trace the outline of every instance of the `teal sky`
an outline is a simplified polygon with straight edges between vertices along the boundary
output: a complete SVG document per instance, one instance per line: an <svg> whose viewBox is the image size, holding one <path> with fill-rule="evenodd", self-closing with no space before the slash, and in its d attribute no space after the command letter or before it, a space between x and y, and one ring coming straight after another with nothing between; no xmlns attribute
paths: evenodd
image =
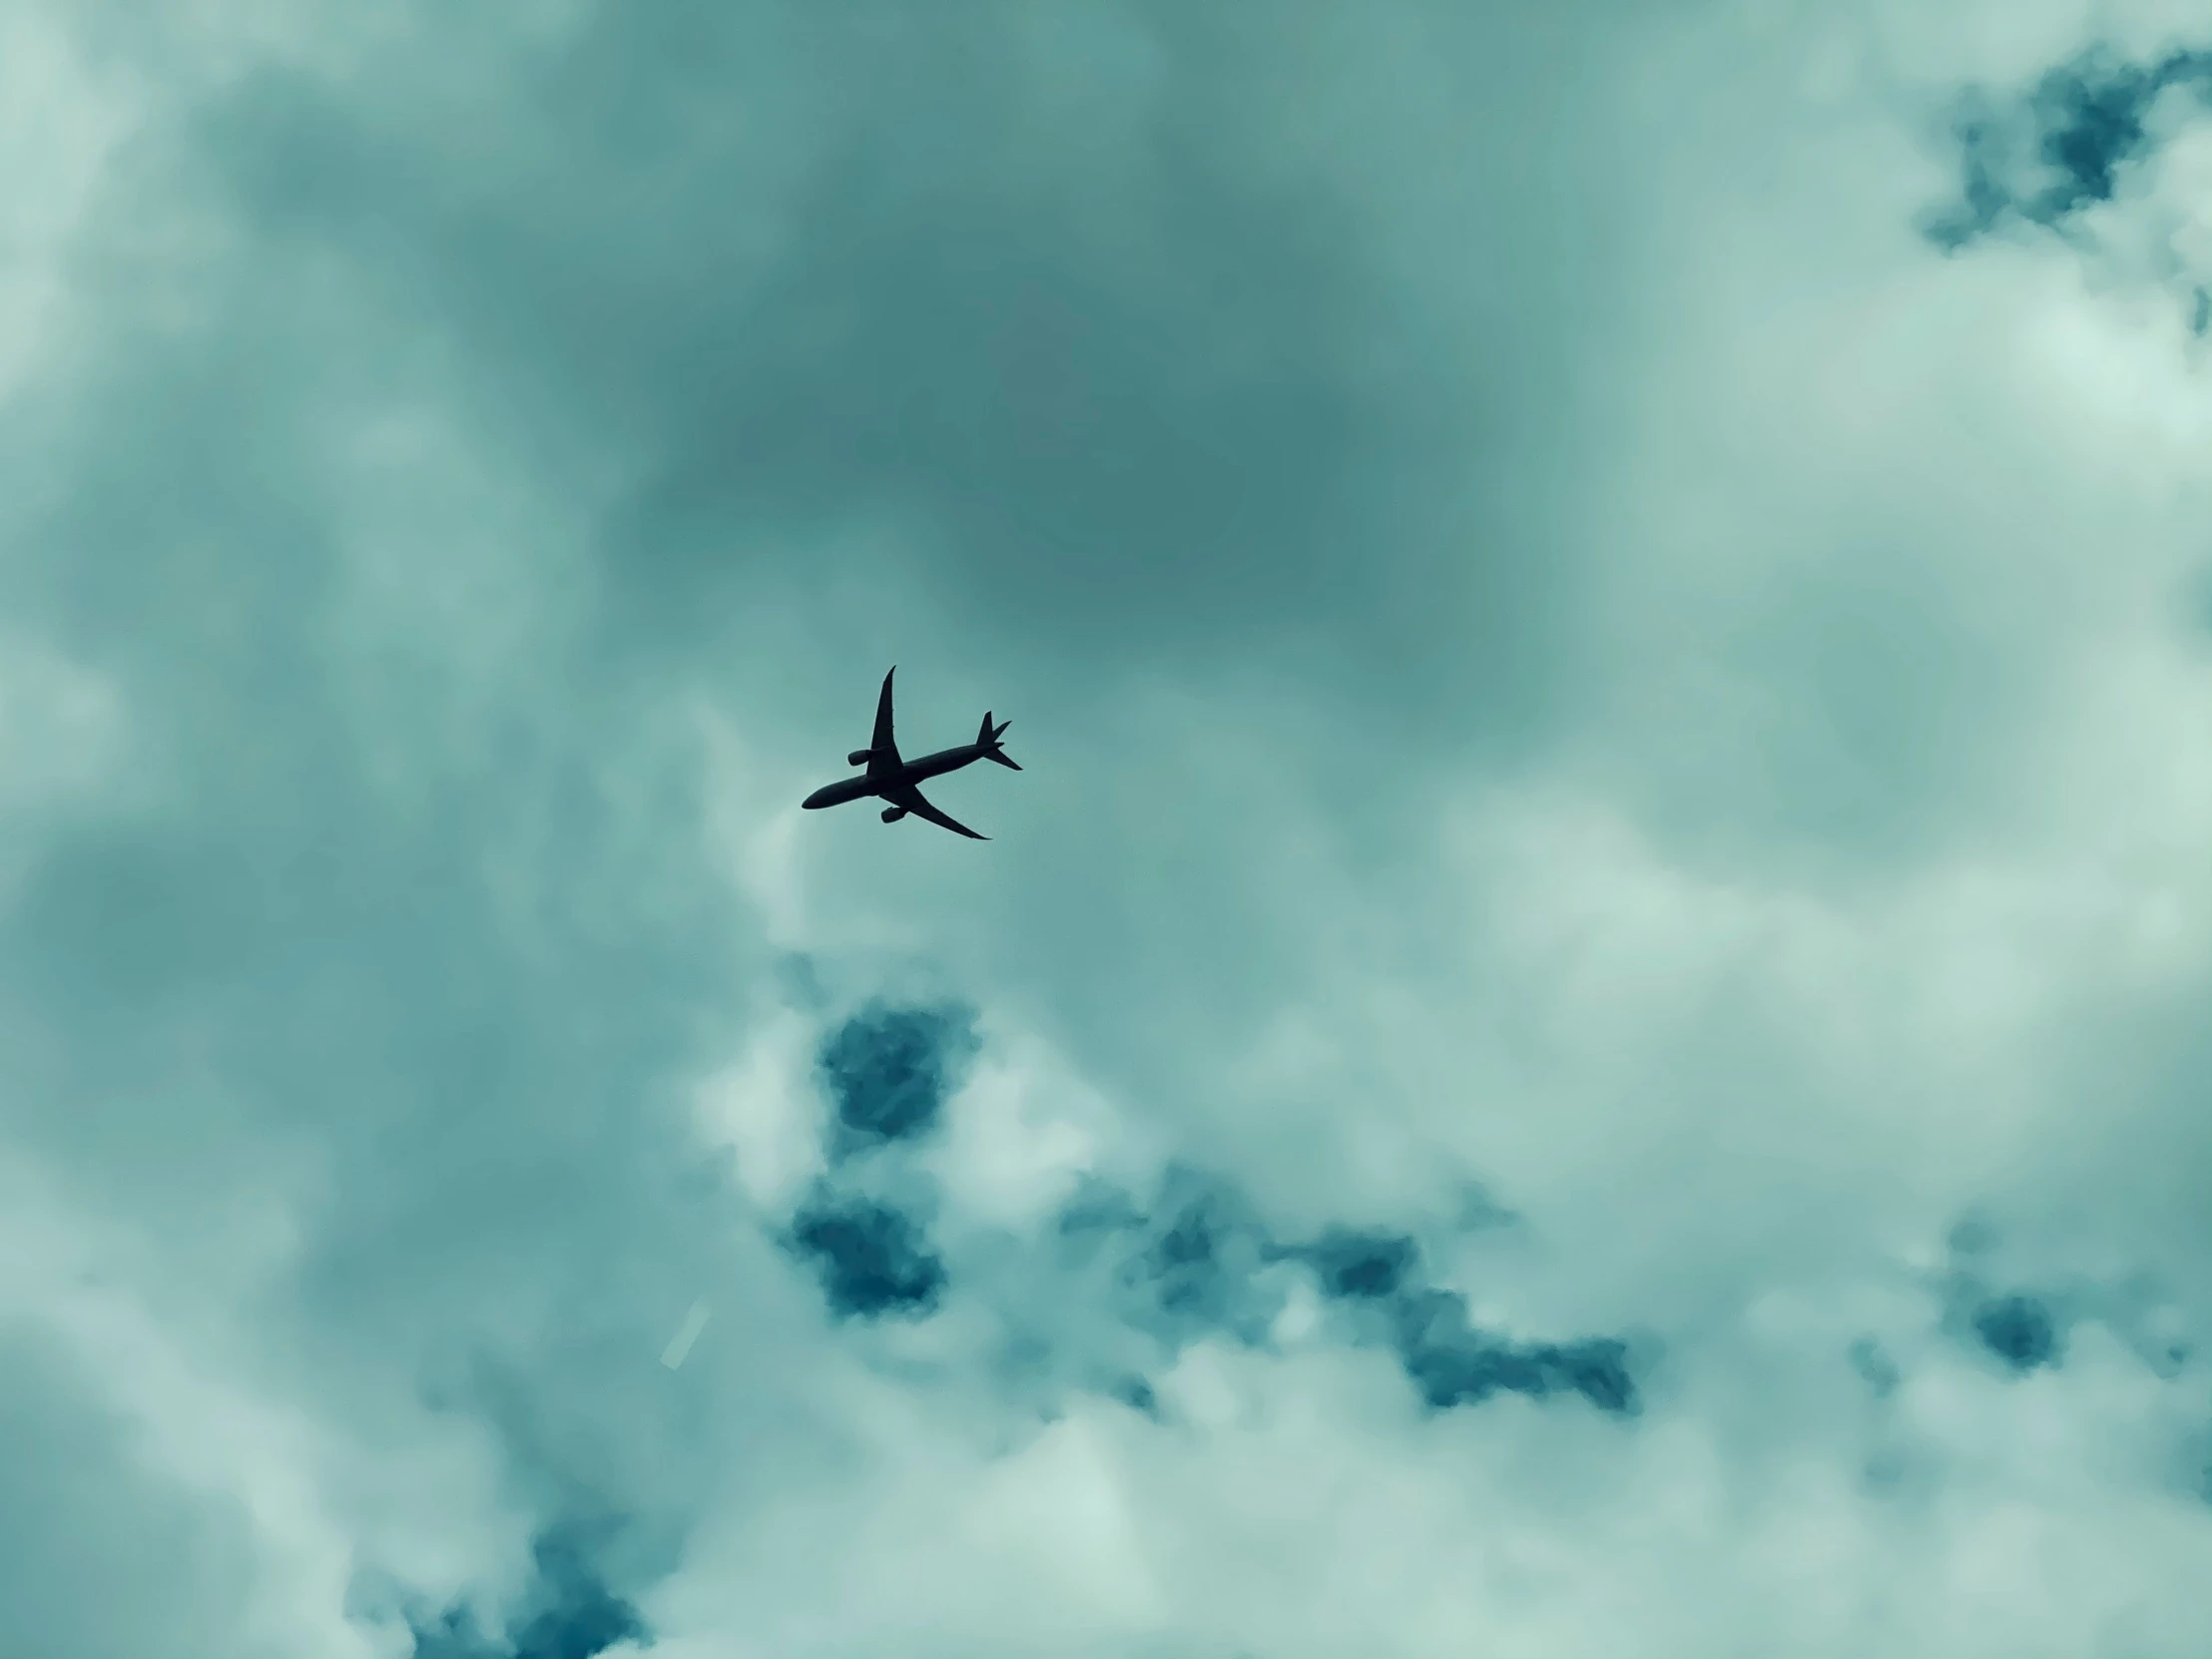
<svg viewBox="0 0 2212 1659"><path fill-rule="evenodd" d="M2202 1656L2212 1544L2212 27L2158 0L1310 3L1306 0L536 0L469 8L298 0L24 0L0 14L0 1533L1 1651L42 1659L1340 1659L1344 1656ZM1023 773L976 767L930 790L989 842L796 804L842 772L893 662L908 752L965 742L989 707Z"/></svg>

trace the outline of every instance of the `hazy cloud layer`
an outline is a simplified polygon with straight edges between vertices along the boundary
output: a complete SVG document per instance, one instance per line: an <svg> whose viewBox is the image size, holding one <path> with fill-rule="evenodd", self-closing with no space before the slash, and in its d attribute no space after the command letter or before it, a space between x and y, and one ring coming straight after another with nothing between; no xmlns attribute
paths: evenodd
<svg viewBox="0 0 2212 1659"><path fill-rule="evenodd" d="M340 9L315 0L18 6L0 25L0 1408L10 1624L28 1653L483 1659L733 1655L1970 1654L2202 1654L2212 1530L2212 572L2204 320L2212 284L2212 31L2160 4L1281 6L1006 0L936 12L887 3ZM795 805L855 747L893 661L908 746L957 742L992 707L1026 769L933 786L990 843ZM697 1306L713 1314L679 1367L660 1360Z"/></svg>

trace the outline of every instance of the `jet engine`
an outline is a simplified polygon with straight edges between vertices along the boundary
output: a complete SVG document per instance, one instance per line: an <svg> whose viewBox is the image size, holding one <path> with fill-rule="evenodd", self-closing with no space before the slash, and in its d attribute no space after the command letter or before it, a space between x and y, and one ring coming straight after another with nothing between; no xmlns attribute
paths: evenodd
<svg viewBox="0 0 2212 1659"><path fill-rule="evenodd" d="M880 816L883 823L887 824L896 822L907 815L907 809L898 807L890 807L883 810Z"/></svg>
<svg viewBox="0 0 2212 1659"><path fill-rule="evenodd" d="M866 764L871 758L872 751L864 749L848 753L847 765L857 767Z"/></svg>

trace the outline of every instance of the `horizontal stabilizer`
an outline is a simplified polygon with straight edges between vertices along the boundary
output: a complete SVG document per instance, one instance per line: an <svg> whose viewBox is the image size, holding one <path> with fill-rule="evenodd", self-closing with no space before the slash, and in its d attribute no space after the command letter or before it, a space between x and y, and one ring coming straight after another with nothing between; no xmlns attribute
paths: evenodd
<svg viewBox="0 0 2212 1659"><path fill-rule="evenodd" d="M1018 765L1007 758L999 747L999 742L1011 722L994 724L992 712L987 711L982 720L975 743L983 753L983 757L1014 770L1022 770Z"/></svg>

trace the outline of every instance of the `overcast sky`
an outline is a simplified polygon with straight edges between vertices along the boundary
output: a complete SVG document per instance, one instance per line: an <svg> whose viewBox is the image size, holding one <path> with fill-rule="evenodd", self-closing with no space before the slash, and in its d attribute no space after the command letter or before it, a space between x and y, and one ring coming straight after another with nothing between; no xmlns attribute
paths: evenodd
<svg viewBox="0 0 2212 1659"><path fill-rule="evenodd" d="M285 0L21 0L0 10L0 1646L27 1659L1338 1659L2202 1657L2212 1635L2212 26L2158 0L514 0L504 7ZM796 803L842 772L894 662L907 752L965 742L990 708L1016 761L931 786L987 842Z"/></svg>

